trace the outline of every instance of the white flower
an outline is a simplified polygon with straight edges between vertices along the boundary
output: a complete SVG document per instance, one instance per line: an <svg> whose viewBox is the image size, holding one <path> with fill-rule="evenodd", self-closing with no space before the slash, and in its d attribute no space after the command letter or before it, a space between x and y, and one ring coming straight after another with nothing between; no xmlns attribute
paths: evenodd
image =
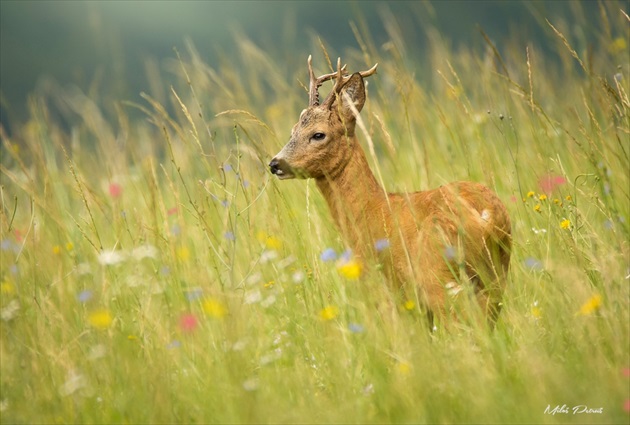
<svg viewBox="0 0 630 425"><path fill-rule="evenodd" d="M98 260L101 265L116 265L126 260L126 254L121 251L112 250L110 251L101 251L98 257Z"/></svg>
<svg viewBox="0 0 630 425"><path fill-rule="evenodd" d="M135 260L140 261L145 258L151 258L155 259L158 255L158 249L154 246L149 244L145 244L140 246L133 249L131 255Z"/></svg>

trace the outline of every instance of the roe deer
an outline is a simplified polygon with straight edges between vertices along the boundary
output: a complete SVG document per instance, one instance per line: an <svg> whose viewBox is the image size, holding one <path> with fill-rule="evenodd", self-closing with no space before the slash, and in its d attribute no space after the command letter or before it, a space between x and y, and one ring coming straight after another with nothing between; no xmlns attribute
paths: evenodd
<svg viewBox="0 0 630 425"><path fill-rule="evenodd" d="M289 142L269 163L270 171L280 179L313 178L326 201L337 227L359 258L372 257L382 262L388 278L401 288L415 288L430 317L456 314L453 309L456 297L473 301L472 305L478 305L491 326L495 323L501 305L500 300L505 289L511 250L511 225L507 210L494 192L479 183L464 181L447 184L436 189L411 193L387 193L381 188L369 167L365 154L355 133L356 118L367 100L363 78L375 74L377 65L369 70L349 75L339 59L336 72L315 78L309 55L308 66L310 80L309 103L292 130ZM336 80L333 89L320 106L318 90L322 83L332 79ZM378 250L374 243L384 239L389 242L387 250Z"/></svg>

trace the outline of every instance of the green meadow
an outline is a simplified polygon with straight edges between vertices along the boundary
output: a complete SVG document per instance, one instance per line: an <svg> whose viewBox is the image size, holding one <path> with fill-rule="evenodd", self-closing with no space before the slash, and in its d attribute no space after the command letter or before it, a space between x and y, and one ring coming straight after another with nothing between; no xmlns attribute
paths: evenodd
<svg viewBox="0 0 630 425"><path fill-rule="evenodd" d="M630 101L629 18L618 7L602 4L600 16L569 22L539 22L547 41L543 47L518 37L494 40L480 32L476 47L453 46L444 34L425 27L430 42L423 58L413 56L393 17L383 17L390 41L378 46L359 23L346 51L332 51L314 35L310 51L287 53L262 48L242 35L235 38L233 52L220 54L219 64L211 67L190 43L178 49L159 72L149 73L153 92L105 103L96 84L89 90L50 84L29 98L29 119L8 133L2 130L1 187L0 416L3 423L627 423L630 418ZM492 332L456 323L430 331L421 306L399 294L372 263L358 270L344 263L350 256L313 181L277 181L266 165L289 139L290 130L307 104L307 55L312 53L315 73L328 73L339 55L352 73L379 64L378 73L370 78L359 137L378 180L391 192L425 190L456 180L480 181L495 190L511 213L514 243L509 282L498 324ZM590 32L574 31L574 25L588 25Z"/></svg>

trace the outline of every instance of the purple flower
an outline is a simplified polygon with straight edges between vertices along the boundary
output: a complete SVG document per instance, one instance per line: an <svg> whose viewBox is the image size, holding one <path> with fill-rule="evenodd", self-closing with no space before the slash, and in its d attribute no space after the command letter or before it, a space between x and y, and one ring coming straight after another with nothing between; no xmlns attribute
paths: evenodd
<svg viewBox="0 0 630 425"><path fill-rule="evenodd" d="M229 231L227 232L225 232L224 236L227 240L234 241L236 238L233 232Z"/></svg>
<svg viewBox="0 0 630 425"><path fill-rule="evenodd" d="M524 265L531 271L539 271L543 269L543 263L539 260L533 257L529 257L524 260Z"/></svg>
<svg viewBox="0 0 630 425"><path fill-rule="evenodd" d="M357 333L356 334L365 332L364 331L364 327L360 324L356 323L351 323L348 325L348 329L353 333Z"/></svg>
<svg viewBox="0 0 630 425"><path fill-rule="evenodd" d="M325 262L328 262L336 260L337 256L335 250L331 248L328 248L324 250L320 256L321 260Z"/></svg>
<svg viewBox="0 0 630 425"><path fill-rule="evenodd" d="M375 242L374 245L375 248L377 252L380 252L388 248L389 248L390 244L389 239L385 238L384 239L380 239Z"/></svg>
<svg viewBox="0 0 630 425"><path fill-rule="evenodd" d="M84 303L90 300L93 296L93 292L90 290L82 290L77 296L78 301L82 303Z"/></svg>

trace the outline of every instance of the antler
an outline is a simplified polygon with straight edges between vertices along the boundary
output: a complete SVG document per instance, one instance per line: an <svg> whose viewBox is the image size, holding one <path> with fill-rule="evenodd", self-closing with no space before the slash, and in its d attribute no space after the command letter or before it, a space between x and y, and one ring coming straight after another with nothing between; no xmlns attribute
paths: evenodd
<svg viewBox="0 0 630 425"><path fill-rule="evenodd" d="M337 72L326 74L316 78L315 77L312 67L312 57L310 54L307 60L309 73L310 82L309 89L309 106L316 106L320 105L319 98L318 88L325 82L331 79L336 76L340 73L345 73L346 65L340 68L340 57L338 60L338 68Z"/></svg>
<svg viewBox="0 0 630 425"><path fill-rule="evenodd" d="M346 65L341 66L341 59L338 57L337 66L337 72L323 75L316 79L315 79L311 63L312 59L309 54L308 64L310 79L309 102L310 106L319 106L319 98L318 89L322 84L324 82L336 77L335 86L324 102L324 107L330 107L335 99L341 92L341 90L345 84L351 77L346 71ZM359 74L364 78L368 77L376 73L378 63L366 71L361 71Z"/></svg>

